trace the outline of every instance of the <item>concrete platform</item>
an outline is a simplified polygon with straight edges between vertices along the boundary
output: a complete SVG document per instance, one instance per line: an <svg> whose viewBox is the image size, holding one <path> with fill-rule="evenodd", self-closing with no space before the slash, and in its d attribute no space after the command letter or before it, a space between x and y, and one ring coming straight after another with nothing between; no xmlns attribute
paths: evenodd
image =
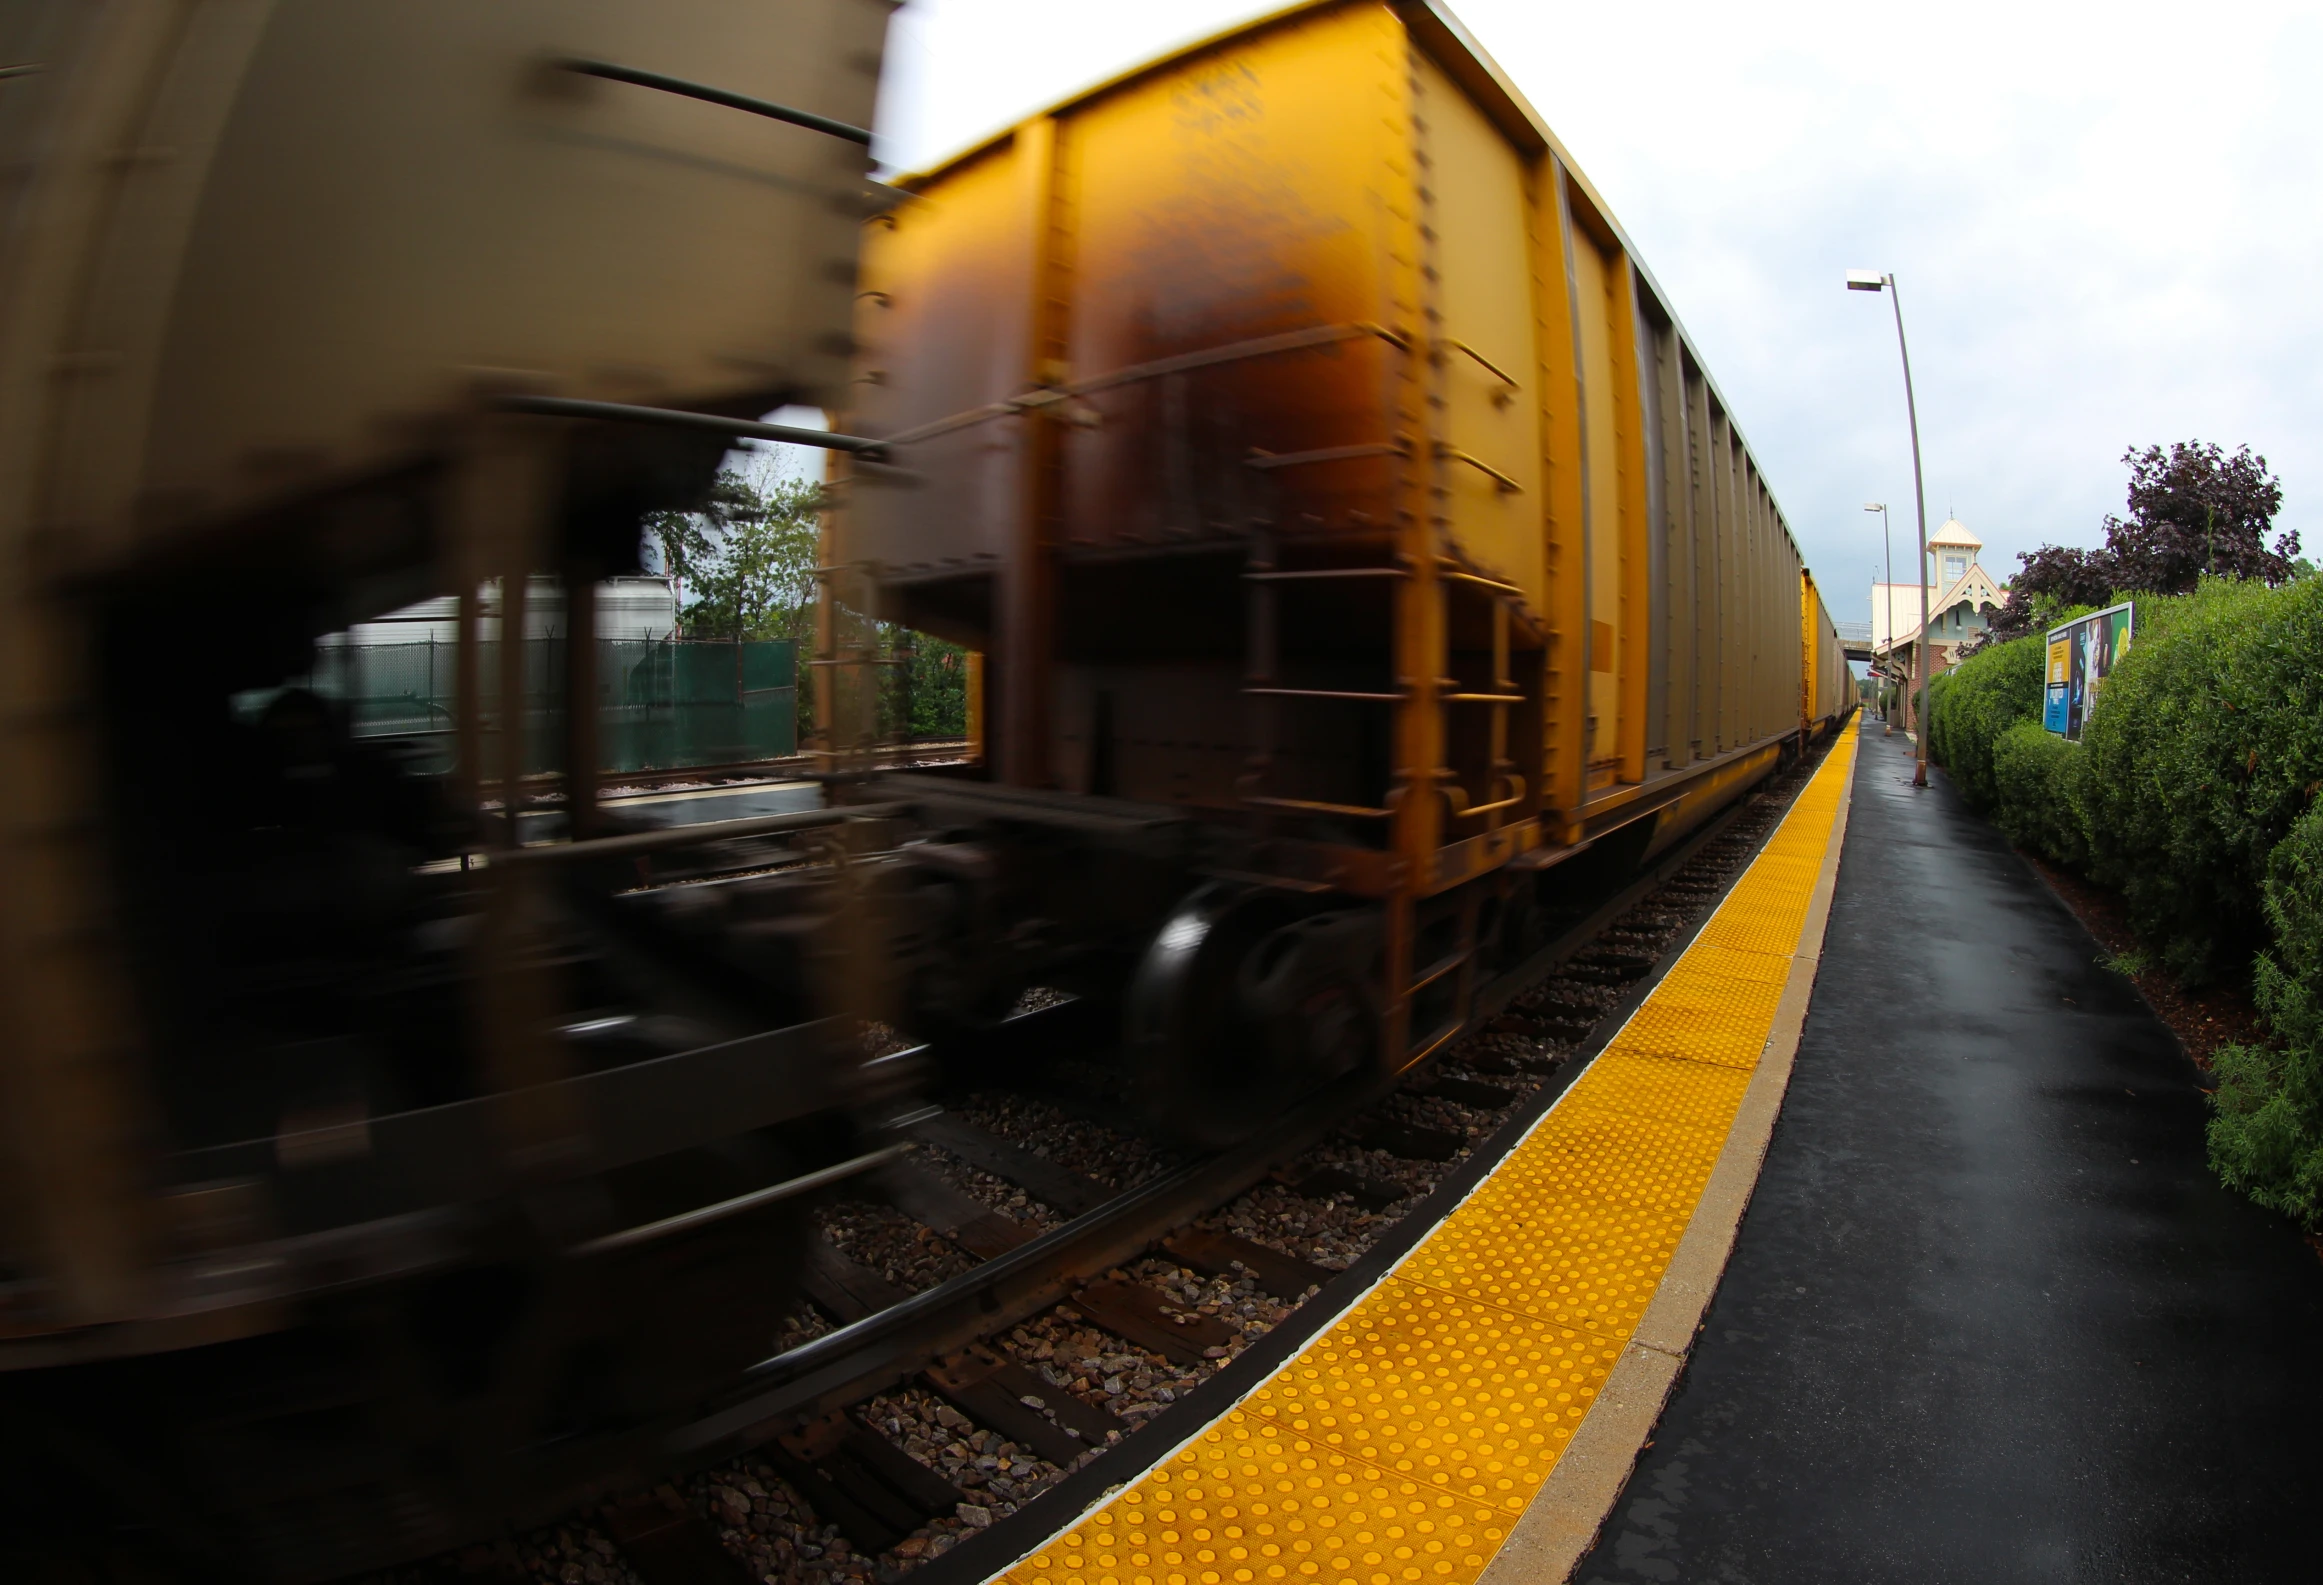
<svg viewBox="0 0 2323 1585"><path fill-rule="evenodd" d="M1586 1582L2277 1581L2323 1580L2323 1265L2286 1224L2222 1190L2205 1170L2197 1073L2126 981L2095 966L2098 948L2034 875L1946 785L1914 791L1907 740L1866 724L1822 965L1786 1103L1732 1257L1682 1381L1603 1534L1572 1576Z"/></svg>

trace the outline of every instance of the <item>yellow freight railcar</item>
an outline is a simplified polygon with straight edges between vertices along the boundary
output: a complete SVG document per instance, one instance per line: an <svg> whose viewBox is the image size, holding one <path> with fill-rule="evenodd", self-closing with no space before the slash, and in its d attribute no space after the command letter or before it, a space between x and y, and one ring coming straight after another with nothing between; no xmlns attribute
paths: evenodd
<svg viewBox="0 0 2323 1585"><path fill-rule="evenodd" d="M1812 573L1801 572L1801 730L1810 738L1827 733L1843 721L1857 699L1855 685L1836 626L1823 604Z"/></svg>
<svg viewBox="0 0 2323 1585"><path fill-rule="evenodd" d="M837 470L824 638L825 720L845 705L861 613L935 632L981 653L982 795L956 781L938 799L954 828L996 832L1094 821L1112 806L1193 826L1178 904L1130 925L1051 875L1030 888L1061 947L994 967L971 999L1006 1004L1005 974L1126 978L1130 1041L1155 1073L1200 1069L1224 1088L1163 1082L1166 1109L1199 1132L1279 1086L1363 1058L1397 1071L1468 1027L1555 905L1565 861L1586 851L1633 864L1713 814L1829 721L1820 611L1785 519L1714 382L1607 206L1532 108L1443 7L1420 0L1327 0L1295 6L1106 82L898 185L909 195L868 234L855 401L841 426L881 448ZM1343 926L1335 960L1268 996L1248 988L1323 916ZM1299 998L1354 1006L1329 1052L1287 1034ZM1239 971L1247 1005L1230 1040L1215 1016L1173 1004L1217 997ZM992 838L993 864L1030 864L1024 843Z"/></svg>

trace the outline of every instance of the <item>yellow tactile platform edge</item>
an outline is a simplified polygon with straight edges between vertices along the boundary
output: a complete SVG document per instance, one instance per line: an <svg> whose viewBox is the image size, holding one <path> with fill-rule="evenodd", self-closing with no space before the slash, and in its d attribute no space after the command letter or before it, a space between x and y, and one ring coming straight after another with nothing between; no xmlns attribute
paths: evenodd
<svg viewBox="0 0 2323 1585"><path fill-rule="evenodd" d="M1310 1579L1373 1585L1478 1580L1572 1442L1656 1297L1729 1137L1801 953L1819 949L1821 910L1809 907L1827 865L1856 747L1851 724L1768 843L1685 953L1586 1071L1513 1151L1394 1270L1236 1408L1000 1577L1012 1582L1069 1581L1098 1585L1220 1585ZM1813 912L1816 941L1801 940Z"/></svg>

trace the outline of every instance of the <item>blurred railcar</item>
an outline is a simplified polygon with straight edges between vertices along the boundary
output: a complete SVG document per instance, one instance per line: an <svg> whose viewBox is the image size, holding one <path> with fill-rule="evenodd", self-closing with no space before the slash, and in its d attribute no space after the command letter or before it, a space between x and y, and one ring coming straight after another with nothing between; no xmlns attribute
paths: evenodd
<svg viewBox="0 0 2323 1585"><path fill-rule="evenodd" d="M1829 624L1778 504L1700 357L1604 203L1536 113L1444 8L1425 0L1330 0L1298 5L1109 81L899 184L911 197L870 224L851 430L882 449L841 464L821 662L826 722L865 692L866 616L937 633L981 654L983 783L881 780L872 797L913 798L958 851L974 944L948 974L907 994L906 1018L933 1034L988 1019L1030 981L1119 1000L1156 1107L1199 1139L1252 1126L1282 1094L1365 1063L1400 1071L1469 1027L1575 885L1568 860L1620 873L1680 838L1846 714Z"/></svg>
<svg viewBox="0 0 2323 1585"><path fill-rule="evenodd" d="M637 861L577 842L540 861L513 846L527 646L479 641L478 610L504 590L511 633L536 574L576 589L635 567L640 513L699 503L737 417L836 399L846 382L869 135L889 0L346 0L24 0L0 9L0 1194L0 1440L12 1498L67 1462L235 1577L310 1580L439 1548L655 1470L668 1432L773 1342L799 1276L802 1179L874 1157L859 1059L775 973L720 978L615 904ZM446 783L345 732L343 713L302 679L324 634L438 596L458 597L458 768ZM561 764L574 834L595 837L591 598L566 599L565 709L530 734Z"/></svg>

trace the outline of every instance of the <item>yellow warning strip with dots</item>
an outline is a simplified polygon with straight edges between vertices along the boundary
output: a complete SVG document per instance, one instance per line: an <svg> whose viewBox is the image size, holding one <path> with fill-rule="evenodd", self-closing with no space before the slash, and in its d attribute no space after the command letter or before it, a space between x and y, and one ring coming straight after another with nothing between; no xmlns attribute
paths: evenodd
<svg viewBox="0 0 2323 1585"><path fill-rule="evenodd" d="M1686 952L1575 1084L1485 1180L1396 1269L1239 1406L1002 1577L1013 1582L1075 1581L1093 1585L1221 1585L1305 1578L1375 1585L1478 1579L1568 1447L1652 1300L1722 1151L1798 954L1820 951L1801 937L1850 779L1856 736L1851 724L1772 838Z"/></svg>

